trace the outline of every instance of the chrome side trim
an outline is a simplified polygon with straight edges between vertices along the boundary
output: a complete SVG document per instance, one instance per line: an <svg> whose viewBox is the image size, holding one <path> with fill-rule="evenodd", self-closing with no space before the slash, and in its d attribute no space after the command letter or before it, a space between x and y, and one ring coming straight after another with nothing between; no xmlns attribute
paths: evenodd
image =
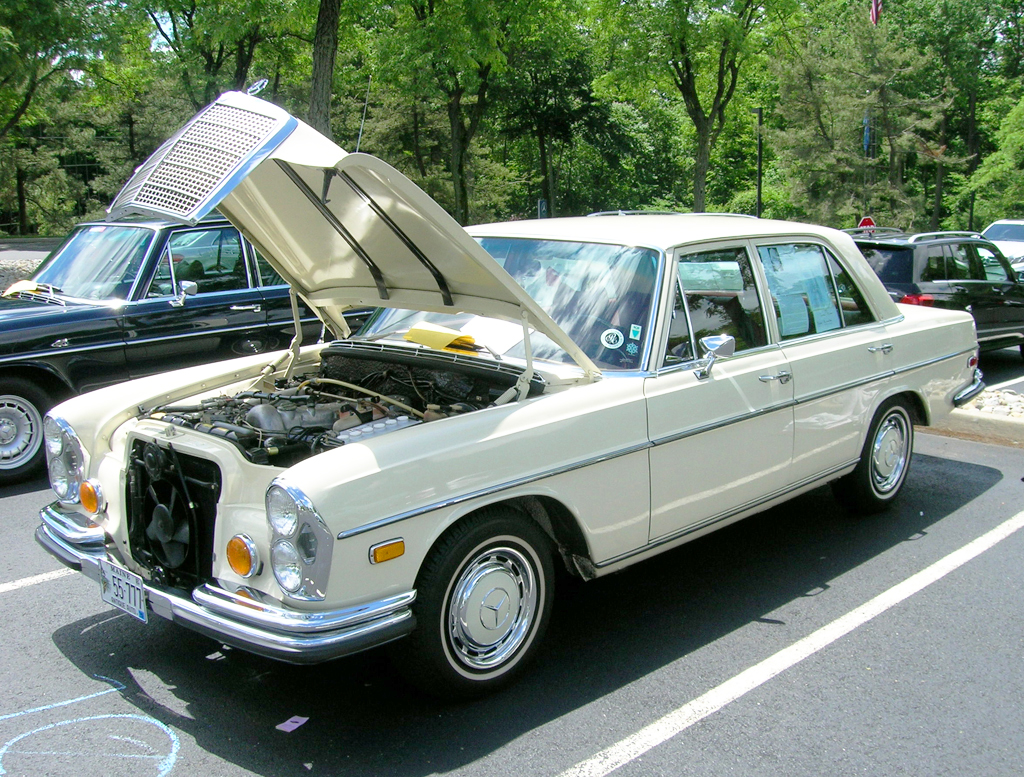
<svg viewBox="0 0 1024 777"><path fill-rule="evenodd" d="M703 425L661 437L652 441L652 447L663 445L738 423L792 407L799 403L793 400L788 400L759 410L729 417Z"/></svg>
<svg viewBox="0 0 1024 777"><path fill-rule="evenodd" d="M646 450L653 447L652 443L646 442L637 445L525 477L491 486L465 494L456 496L340 532L336 538L340 540L355 536L437 510L457 505L469 501L542 480L546 478L571 472L588 466Z"/></svg>
<svg viewBox="0 0 1024 777"><path fill-rule="evenodd" d="M612 565L666 544L753 509L806 487L816 482L824 480L844 470L855 466L860 459L855 459L809 477L795 484L778 490L770 494L751 501L728 511L715 515L666 535L661 536L643 546L620 555L595 564L598 569Z"/></svg>
<svg viewBox="0 0 1024 777"><path fill-rule="evenodd" d="M886 372L858 381L851 382L842 386L773 405L759 410L727 418L626 448L515 480L497 484L467 494L456 496L340 532L337 536L338 541L355 536L437 510L449 507L576 470L581 468L680 440L774 412L825 398L864 385L973 352L973 350L965 350ZM844 464L786 489L783 493L800 488L818 478L825 477L850 465ZM671 369L659 371L659 375L685 367L685 365L673 365ZM776 498L776 495L770 495L758 503ZM712 522L723 519L715 517Z"/></svg>
<svg viewBox="0 0 1024 777"><path fill-rule="evenodd" d="M975 353L975 349L972 348L949 354L902 367L894 370L894 375L903 374L910 371L924 367L930 366L937 363L951 359Z"/></svg>

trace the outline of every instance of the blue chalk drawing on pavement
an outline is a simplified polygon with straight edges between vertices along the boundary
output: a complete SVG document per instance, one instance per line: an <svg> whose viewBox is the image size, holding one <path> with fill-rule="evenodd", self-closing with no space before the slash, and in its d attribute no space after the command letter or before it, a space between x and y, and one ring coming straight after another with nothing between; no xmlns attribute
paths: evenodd
<svg viewBox="0 0 1024 777"><path fill-rule="evenodd" d="M117 759L137 759L154 762L157 777L164 777L174 768L180 747L180 742L175 732L158 720L149 716L136 714L103 714L60 721L39 727L21 734L0 746L0 776L7 774L3 763L6 755L11 754L42 756L78 756ZM32 736L78 724L90 724L102 720L135 721L155 727L165 734L170 744L168 753L157 752L147 743L130 736L108 734L107 739L119 745L126 744L138 749L139 753L119 752L102 753L76 752L64 752L22 749L15 746ZM55 709L123 690L124 686L116 681L96 675L96 677L112 684L110 689L68 700L0 716L0 721Z"/></svg>

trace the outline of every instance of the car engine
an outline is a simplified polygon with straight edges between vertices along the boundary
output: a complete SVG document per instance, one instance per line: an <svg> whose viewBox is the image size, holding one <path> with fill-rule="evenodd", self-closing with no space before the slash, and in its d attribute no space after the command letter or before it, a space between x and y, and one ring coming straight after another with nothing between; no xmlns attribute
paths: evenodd
<svg viewBox="0 0 1024 777"><path fill-rule="evenodd" d="M230 396L207 398L195 405L169 405L154 409L151 417L229 440L253 463L287 467L318 453L414 425L478 410L495 403L518 379L520 370L477 359L460 358L434 352L427 358L419 351L402 352L407 349L371 348L342 341L322 350L319 371L278 381L273 391L246 391ZM536 377L530 384L530 394L542 393L545 383Z"/></svg>

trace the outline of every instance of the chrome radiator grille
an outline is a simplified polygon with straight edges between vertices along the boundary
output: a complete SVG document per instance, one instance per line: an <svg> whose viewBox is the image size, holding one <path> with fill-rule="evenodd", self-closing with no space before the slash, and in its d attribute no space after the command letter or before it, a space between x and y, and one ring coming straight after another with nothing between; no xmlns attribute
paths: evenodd
<svg viewBox="0 0 1024 777"><path fill-rule="evenodd" d="M286 126L295 122L270 104L252 100L252 109L232 104L223 97L202 111L157 150L135 173L117 197L108 212L110 220L131 213L165 216L195 223L209 208L205 208L219 193L222 186L242 166L256 155Z"/></svg>

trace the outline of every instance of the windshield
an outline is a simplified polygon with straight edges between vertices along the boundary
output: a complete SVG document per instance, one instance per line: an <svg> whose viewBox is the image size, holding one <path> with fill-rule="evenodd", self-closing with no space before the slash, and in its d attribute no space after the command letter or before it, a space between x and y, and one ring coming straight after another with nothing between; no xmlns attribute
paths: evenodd
<svg viewBox="0 0 1024 777"><path fill-rule="evenodd" d="M637 247L519 238L479 238L479 242L601 369L630 370L639 368L650 336L652 305L657 275L658 251ZM513 323L487 320L464 314L440 314L391 309L381 311L361 334L376 339L406 332L413 324L425 321L472 335L478 344L497 354L525 359L521 327ZM547 337L534 331L529 342L535 358L569 363L573 360Z"/></svg>
<svg viewBox="0 0 1024 777"><path fill-rule="evenodd" d="M1024 224L992 224L987 228L983 234L989 240L1024 242Z"/></svg>
<svg viewBox="0 0 1024 777"><path fill-rule="evenodd" d="M33 277L34 282L49 284L66 296L92 300L126 299L131 289L153 237L153 229L123 226L89 225L78 228L63 246Z"/></svg>

